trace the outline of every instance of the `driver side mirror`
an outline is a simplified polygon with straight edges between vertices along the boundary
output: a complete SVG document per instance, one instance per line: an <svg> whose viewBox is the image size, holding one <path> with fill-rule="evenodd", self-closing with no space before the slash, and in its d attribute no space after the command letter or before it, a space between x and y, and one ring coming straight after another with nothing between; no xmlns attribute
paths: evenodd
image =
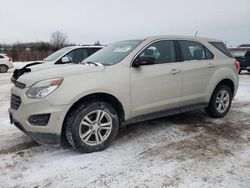
<svg viewBox="0 0 250 188"><path fill-rule="evenodd" d="M61 61L63 63L70 63L71 61L69 57L66 56L62 58Z"/></svg>
<svg viewBox="0 0 250 188"><path fill-rule="evenodd" d="M134 67L139 67L145 65L150 65L155 64L155 58L151 56L140 56L138 57L134 60L134 61L132 65Z"/></svg>

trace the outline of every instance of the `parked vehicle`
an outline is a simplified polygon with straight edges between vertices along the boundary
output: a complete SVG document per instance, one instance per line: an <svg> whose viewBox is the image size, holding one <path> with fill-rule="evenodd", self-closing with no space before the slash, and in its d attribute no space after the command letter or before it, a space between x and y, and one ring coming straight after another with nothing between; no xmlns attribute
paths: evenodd
<svg viewBox="0 0 250 188"><path fill-rule="evenodd" d="M238 76L239 66L238 62L223 51L215 47L214 42L223 44L220 40L202 38L169 36L158 36L147 38L143 40L131 40L116 42L104 48L86 59L82 63L69 66L55 66L51 69L36 71L20 76L11 91L10 121L38 142L49 144L69 143L72 147L81 152L93 152L103 150L109 146L117 134L120 127L128 124L180 113L191 110L205 108L210 117L219 118L225 116L229 111L232 100L238 89Z"/></svg>
<svg viewBox="0 0 250 188"><path fill-rule="evenodd" d="M15 83L16 79L25 73L27 73L31 71L31 65L33 71L43 69L47 69L53 67L52 65L65 64L70 63L74 63L76 64L81 62L86 58L99 50L103 48L104 47L99 45L97 46L93 45L91 46L71 46L63 48L53 53L47 57L43 60L30 63L20 69L15 70L11 79L12 82Z"/></svg>
<svg viewBox="0 0 250 188"><path fill-rule="evenodd" d="M13 68L12 57L5 55L7 54L1 54L0 52L0 73L4 73L8 71L8 69Z"/></svg>
<svg viewBox="0 0 250 188"><path fill-rule="evenodd" d="M236 60L239 61L240 65L240 69L239 72L240 74L242 70L248 70L246 71L250 72L250 51L247 51L243 57L241 56L235 57Z"/></svg>

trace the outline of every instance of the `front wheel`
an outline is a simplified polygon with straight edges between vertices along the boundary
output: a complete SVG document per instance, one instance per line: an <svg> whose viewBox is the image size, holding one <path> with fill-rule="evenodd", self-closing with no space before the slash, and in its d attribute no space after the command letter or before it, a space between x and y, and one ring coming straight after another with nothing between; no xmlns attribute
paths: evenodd
<svg viewBox="0 0 250 188"><path fill-rule="evenodd" d="M0 65L0 73L6 73L8 71L8 67L5 65Z"/></svg>
<svg viewBox="0 0 250 188"><path fill-rule="evenodd" d="M84 153L88 153L102 150L108 147L116 136L118 132L119 126L119 120L118 115L114 108L109 104L105 102L99 101L89 101L91 102L86 102L78 106L75 110L71 112L67 118L66 123L66 135L69 142L74 148L80 152Z"/></svg>
<svg viewBox="0 0 250 188"><path fill-rule="evenodd" d="M225 116L228 112L231 106L232 98L232 92L230 88L226 85L221 85L217 87L213 93L208 106L206 109L207 114L214 118L220 118Z"/></svg>

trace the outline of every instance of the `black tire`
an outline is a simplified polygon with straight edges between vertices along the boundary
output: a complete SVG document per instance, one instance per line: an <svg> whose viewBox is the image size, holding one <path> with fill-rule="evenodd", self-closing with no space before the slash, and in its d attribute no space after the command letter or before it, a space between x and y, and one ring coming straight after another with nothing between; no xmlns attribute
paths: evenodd
<svg viewBox="0 0 250 188"><path fill-rule="evenodd" d="M6 73L8 70L8 66L4 65L0 65L0 73Z"/></svg>
<svg viewBox="0 0 250 188"><path fill-rule="evenodd" d="M82 153L89 153L103 150L109 146L117 135L119 128L119 119L118 115L113 106L112 106L108 103L101 101L94 100L90 100L81 104L72 111L71 111L67 117L66 122L66 136L71 146L78 151ZM97 110L101 110L104 111L109 115L112 120L112 126L110 130L111 130L109 136L101 143L97 145L91 145L84 143L80 136L79 129L80 129L80 125L84 117L85 117L90 113Z"/></svg>
<svg viewBox="0 0 250 188"><path fill-rule="evenodd" d="M238 73L241 74L241 70L242 71L240 68Z"/></svg>
<svg viewBox="0 0 250 188"><path fill-rule="evenodd" d="M205 109L208 115L213 118L220 118L225 116L228 112L231 106L232 100L232 92L230 88L226 85L219 85L214 91L210 100L208 107ZM224 90L228 92L229 96L229 104L226 110L222 113L217 110L216 105L216 101L218 94L223 90Z"/></svg>

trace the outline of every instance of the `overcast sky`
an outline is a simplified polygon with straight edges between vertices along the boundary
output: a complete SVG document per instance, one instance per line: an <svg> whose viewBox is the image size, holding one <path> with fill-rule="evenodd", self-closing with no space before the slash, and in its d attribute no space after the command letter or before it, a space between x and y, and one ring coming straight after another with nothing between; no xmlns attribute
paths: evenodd
<svg viewBox="0 0 250 188"><path fill-rule="evenodd" d="M0 0L0 43L28 42L43 41L49 41L52 32L59 31L67 33L69 42L80 44L93 43L98 40L102 43L106 44L118 40L139 38L143 38L152 35L158 35L162 34L171 35L194 35L198 30L198 36L202 36L216 38L226 41L228 45L238 45L242 43L250 43L250 0L151 0Z"/></svg>

